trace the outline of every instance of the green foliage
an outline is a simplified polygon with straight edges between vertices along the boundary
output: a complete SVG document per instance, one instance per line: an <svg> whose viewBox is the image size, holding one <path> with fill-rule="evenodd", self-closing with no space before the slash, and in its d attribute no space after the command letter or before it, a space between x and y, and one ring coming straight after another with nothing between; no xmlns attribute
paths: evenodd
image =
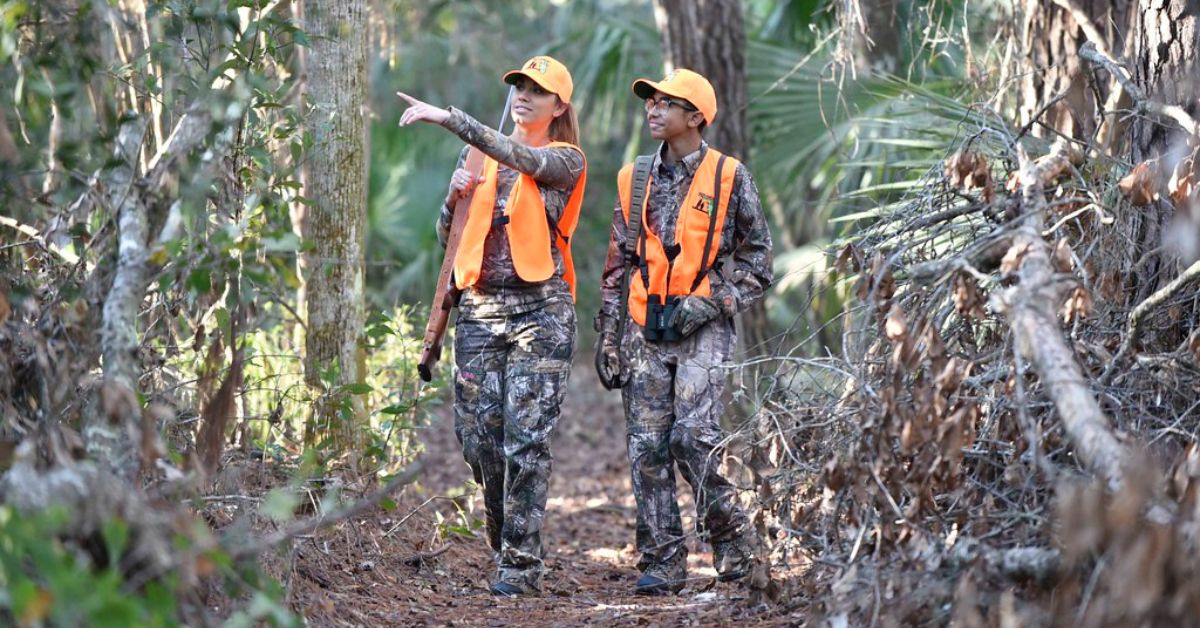
<svg viewBox="0 0 1200 628"><path fill-rule="evenodd" d="M997 18L995 7L987 6L967 12L964 3L912 0L895 3L904 56L899 64L909 79L860 69L856 77L833 61L835 37L825 36L821 29L831 26L819 16L806 24L814 29L808 38L783 37L770 19L761 24L761 34L777 38L752 40L748 46L749 118L753 140L751 154L764 205L779 237L776 261L777 288L769 312L772 321L798 338L809 338L808 352L839 347L840 331L827 325L840 314L849 296L847 287L831 269L826 252L926 185L928 173L938 171L951 150L968 136L982 142L1005 142L1004 124L988 106L974 105L985 101L984 82L963 81L961 67L966 46L955 24L983 24ZM974 59L981 66L997 60L991 56ZM792 11L798 3L772 4Z"/></svg>
<svg viewBox="0 0 1200 628"><path fill-rule="evenodd" d="M115 564L95 565L86 553L60 542L55 535L69 520L69 513L54 512L35 517L20 516L7 506L0 506L0 620L27 626L48 625L71 626L162 626L175 624L177 600L172 579L149 583L141 590L129 590L129 584ZM107 556L120 556L127 546L128 532L123 522L113 520L103 530L103 546Z"/></svg>
<svg viewBox="0 0 1200 628"><path fill-rule="evenodd" d="M82 626L109 627L178 625L185 592L176 574L148 580L134 571L132 576L121 569L124 562L113 558L125 556L130 540L127 524L115 519L106 523L96 543L89 544L89 549L62 541L60 536L72 514L61 511L49 511L36 516L19 515L9 506L0 506L0 623L27 626ZM217 571L216 575L225 580L235 594L248 596L249 604L229 617L229 625L251 625L298 626L301 622L282 605L283 592L277 583L263 575L256 566L232 564L227 555L213 549L198 557L197 564ZM190 542L182 536L175 539L183 557L191 556ZM97 555L105 557L100 563L92 558Z"/></svg>
<svg viewBox="0 0 1200 628"><path fill-rule="evenodd" d="M148 254L151 288L142 306L138 331L147 372L138 395L144 405L172 409L164 426L171 460L181 466L193 444L196 421L229 376L234 347L242 352L243 372L233 400L241 423L232 426L247 449L259 449L269 459L302 459L298 483L345 455L312 424L313 395L304 379L296 294L300 282L297 259L311 247L293 234L292 212L306 206L297 172L312 141L304 132L307 110L299 88L299 49L308 39L291 19L290 5L256 0L148 0L144 13L123 11L134 3L41 3L0 1L0 78L4 132L18 139L16 155L1 154L0 193L24 238L39 237L64 260L57 272L15 273L11 296L17 306L25 295L45 295L83 304L83 284L95 269L112 266L116 211L97 187L117 164L113 144L121 124L137 117L147 124L134 174L146 176L152 158L190 108L207 108L215 121L200 149L177 157L183 164L162 190L149 190L151 233ZM174 581L154 579L138 589L113 568L90 566L79 549L55 541L52 526L2 512L3 610L11 620L60 625L154 625L179 621ZM362 339L366 377L362 384L328 387L327 397L347 415L361 411L368 417L356 457L365 472L383 472L411 460L417 449L414 429L427 422L427 409L445 392L445 367L432 386L417 387L418 334L410 320L422 315L395 305L373 312ZM233 598L245 601L228 620L234 624L292 624L277 583L216 553L202 558L217 567ZM266 513L281 520L291 519L296 505L286 489L268 495ZM113 523L102 537L113 557L126 542L124 528ZM55 420L75 422L80 404L74 404ZM122 29L122 50L115 50L111 32ZM227 158L210 163L225 146ZM62 277L48 286L44 277Z"/></svg>
<svg viewBox="0 0 1200 628"><path fill-rule="evenodd" d="M495 127L507 92L500 76L529 57L540 53L553 54L571 69L575 85L573 101L579 115L583 147L589 159L588 187L577 233L572 241L579 284L578 307L581 331L590 330L590 317L598 308L598 284L612 216L617 169L646 147L641 111L629 88L634 76L661 74L661 52L649 2L584 0L565 3L525 0L499 3L394 2L397 17L390 30L391 49L383 51L387 61L374 78L376 118L372 130L371 178L368 223L368 280L374 304L428 303L442 255L433 230L462 142L440 128L424 125L400 129L395 126L403 107L393 93L399 88L440 106L454 105Z"/></svg>
<svg viewBox="0 0 1200 628"><path fill-rule="evenodd" d="M442 539L448 539L455 536L467 539L476 539L476 532L486 525L483 520L473 517L462 498L474 495L480 487L472 481L468 481L463 486L448 490L445 495L455 510L453 516L448 518L440 511L435 511L435 528Z"/></svg>

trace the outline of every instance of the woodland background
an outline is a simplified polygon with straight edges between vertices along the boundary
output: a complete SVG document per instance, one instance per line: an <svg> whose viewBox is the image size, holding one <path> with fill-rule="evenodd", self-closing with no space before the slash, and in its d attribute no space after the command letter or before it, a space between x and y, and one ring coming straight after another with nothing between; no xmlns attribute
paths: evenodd
<svg viewBox="0 0 1200 628"><path fill-rule="evenodd" d="M1194 625L1200 615L1200 450L1199 253L1200 0L610 0L479 2L367 0L0 0L0 622L27 625L467 624L524 617L534 623L739 623L837 625ZM631 513L615 397L600 395L588 362L617 168L651 146L630 82L688 66L714 79L723 108L708 141L749 162L776 239L776 283L763 304L742 317L726 460L765 543L756 574L741 588L698 580L679 600L632 600ZM488 569L477 510L447 424L449 354L428 386L415 377L420 335L441 256L433 227L460 142L439 128L398 129L398 89L495 123L505 95L499 74L538 52L555 55L572 69L591 176L581 224L573 243L581 282L579 359L560 441L553 584L543 600L494 603L475 580Z"/></svg>

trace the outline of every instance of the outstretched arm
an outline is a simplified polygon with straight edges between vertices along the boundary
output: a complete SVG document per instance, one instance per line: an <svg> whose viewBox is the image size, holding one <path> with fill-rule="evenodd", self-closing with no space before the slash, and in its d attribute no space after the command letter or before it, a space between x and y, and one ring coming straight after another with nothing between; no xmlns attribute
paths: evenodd
<svg viewBox="0 0 1200 628"><path fill-rule="evenodd" d="M396 93L410 105L401 116L400 126L407 126L416 122L425 122L438 124L456 134L465 142L477 148L487 155L513 169L532 177L539 183L565 190L571 189L582 172L584 162L583 155L577 150L563 147L549 148L533 148L514 141L495 130L488 127L464 112L454 108L445 109L428 104L401 92Z"/></svg>

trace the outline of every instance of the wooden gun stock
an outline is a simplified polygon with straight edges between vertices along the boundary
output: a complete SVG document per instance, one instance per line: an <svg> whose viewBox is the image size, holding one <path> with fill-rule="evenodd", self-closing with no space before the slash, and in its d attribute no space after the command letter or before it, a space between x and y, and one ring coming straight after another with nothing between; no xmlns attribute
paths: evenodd
<svg viewBox="0 0 1200 628"><path fill-rule="evenodd" d="M430 382L432 378L432 368L440 358L451 309L457 305L461 292L454 283L453 270L456 255L466 223L473 194L456 201L450 230L447 239L443 261L438 275L435 293L431 305L431 310L425 331L422 350L418 365L419 375L423 381ZM465 160L464 169L478 176L482 171L484 155L478 150L471 146Z"/></svg>

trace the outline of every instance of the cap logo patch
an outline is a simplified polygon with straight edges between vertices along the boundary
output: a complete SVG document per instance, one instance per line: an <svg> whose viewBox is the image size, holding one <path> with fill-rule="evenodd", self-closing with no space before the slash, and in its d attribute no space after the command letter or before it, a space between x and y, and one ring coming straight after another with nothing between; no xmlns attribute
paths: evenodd
<svg viewBox="0 0 1200 628"><path fill-rule="evenodd" d="M541 58L535 58L528 63L525 69L535 70L542 74L546 74L548 67L548 60Z"/></svg>
<svg viewBox="0 0 1200 628"><path fill-rule="evenodd" d="M671 82L675 78L678 73L678 70L670 70L665 77L663 82Z"/></svg>

